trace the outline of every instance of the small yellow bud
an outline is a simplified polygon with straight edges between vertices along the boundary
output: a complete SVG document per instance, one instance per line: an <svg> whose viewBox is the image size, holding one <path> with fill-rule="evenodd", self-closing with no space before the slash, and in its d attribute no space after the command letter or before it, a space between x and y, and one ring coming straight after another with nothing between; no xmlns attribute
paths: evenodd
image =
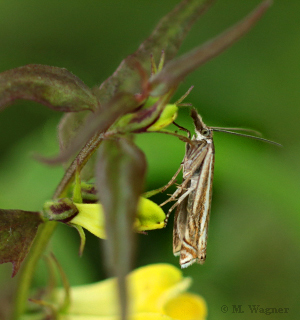
<svg viewBox="0 0 300 320"><path fill-rule="evenodd" d="M178 107L174 104L170 104L166 105L161 114L158 120L151 126L146 130L148 131L159 131L164 128L170 124L176 119L178 111Z"/></svg>

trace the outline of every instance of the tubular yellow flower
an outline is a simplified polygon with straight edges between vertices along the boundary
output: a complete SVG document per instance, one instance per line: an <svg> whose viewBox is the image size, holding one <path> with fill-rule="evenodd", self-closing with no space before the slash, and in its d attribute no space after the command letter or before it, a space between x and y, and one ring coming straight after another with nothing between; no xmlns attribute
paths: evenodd
<svg viewBox="0 0 300 320"><path fill-rule="evenodd" d="M183 292L187 290L191 283L191 278L183 278L181 270L171 265L165 264L155 264L139 268L129 274L127 280L129 291L129 319L132 320L170 320L174 319L181 320L202 320L206 319L207 311L206 304L203 298L197 295ZM65 314L60 316L60 320L115 320L119 319L119 312L117 288L117 283L115 278L111 278L98 283L71 288L71 303ZM56 290L56 302L63 298L64 294L62 289Z"/></svg>
<svg viewBox="0 0 300 320"><path fill-rule="evenodd" d="M197 295L189 293L183 293L168 301L164 307L164 313L173 318L179 320L198 320L205 319L207 315L207 311L206 304L203 298Z"/></svg>
<svg viewBox="0 0 300 320"><path fill-rule="evenodd" d="M104 213L101 204L90 204L74 203L79 212L74 218L69 221L71 224L80 226L86 229L95 235L100 238L106 238L105 231L105 226ZM157 204L148 199L141 197L138 206L137 215L133 226L134 230L138 232L143 231L163 228L164 226L165 213L163 211Z"/></svg>

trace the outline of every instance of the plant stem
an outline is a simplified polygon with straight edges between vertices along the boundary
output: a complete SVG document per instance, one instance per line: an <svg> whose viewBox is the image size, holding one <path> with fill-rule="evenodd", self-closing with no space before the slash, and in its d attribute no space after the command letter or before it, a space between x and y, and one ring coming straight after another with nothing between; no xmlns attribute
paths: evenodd
<svg viewBox="0 0 300 320"><path fill-rule="evenodd" d="M24 313L29 291L36 265L44 251L57 225L57 222L52 221L44 223L40 226L37 235L25 261L24 262L19 276L17 289L15 294L14 307L12 313L11 320L20 320L20 318ZM70 166L66 172L55 193L53 198L59 198L63 196L75 175L76 169L77 168L81 169L83 167L99 145L102 139L99 135L95 135L89 144L84 147Z"/></svg>
<svg viewBox="0 0 300 320"><path fill-rule="evenodd" d="M39 260L41 256L45 251L45 249L57 225L57 222L52 221L44 223L40 226L37 235L29 253L25 261L20 272L17 289L15 296L14 307L11 318L13 320L19 320L25 310L25 306L29 291L36 265Z"/></svg>

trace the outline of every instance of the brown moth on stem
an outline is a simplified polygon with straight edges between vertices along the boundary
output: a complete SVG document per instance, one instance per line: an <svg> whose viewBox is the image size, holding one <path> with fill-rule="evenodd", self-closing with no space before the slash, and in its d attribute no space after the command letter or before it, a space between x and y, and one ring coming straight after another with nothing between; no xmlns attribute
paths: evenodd
<svg viewBox="0 0 300 320"><path fill-rule="evenodd" d="M170 209L165 220L165 225L171 212L177 205L174 221L173 238L173 252L175 256L180 255L180 264L182 268L187 267L195 262L204 263L206 256L207 231L208 227L212 190L212 186L214 162L214 146L212 136L212 131L205 125L195 109L192 109L191 115L195 126L195 136L192 137L193 144L186 144L186 153L179 169L168 184L166 185L165 189L173 184L179 172L183 169L183 182L169 199L162 204L163 205L170 201L177 201Z"/></svg>
<svg viewBox="0 0 300 320"><path fill-rule="evenodd" d="M180 256L179 262L182 268L188 267L195 262L203 264L206 258L207 236L211 205L213 176L214 170L214 154L213 131L219 131L247 137L281 146L280 144L269 140L254 136L228 131L229 129L234 130L247 131L254 132L252 130L237 128L229 128L209 127L204 124L201 117L193 107L191 114L195 128L195 135L192 137L191 142L186 144L186 150L184 158L179 168L168 184L161 190L164 191L174 183L181 169L183 169L183 181L178 187L168 200L161 204L162 206L171 201L177 201L169 210L165 220L165 226L171 212L177 207L174 218L173 237L173 252L175 256ZM188 130L178 125L180 129L188 132L188 138L191 136Z"/></svg>

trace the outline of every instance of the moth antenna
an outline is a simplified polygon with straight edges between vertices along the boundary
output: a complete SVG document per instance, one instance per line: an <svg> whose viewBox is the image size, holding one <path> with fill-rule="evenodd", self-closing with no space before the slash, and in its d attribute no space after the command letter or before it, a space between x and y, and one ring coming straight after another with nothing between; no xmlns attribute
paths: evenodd
<svg viewBox="0 0 300 320"><path fill-rule="evenodd" d="M258 131L251 129L242 128L228 127L210 127L211 130L215 131L220 130L220 131L224 130L233 131L242 131L251 133L255 134L259 136L262 136L262 133Z"/></svg>
<svg viewBox="0 0 300 320"><path fill-rule="evenodd" d="M180 103L175 105L178 107L190 107L194 106L190 103Z"/></svg>
<svg viewBox="0 0 300 320"><path fill-rule="evenodd" d="M271 144L281 147L282 147L282 145L276 142L263 138L239 133L225 130L221 129L214 129L210 128L214 131L218 132L222 132L231 134L245 137L261 141Z"/></svg>

